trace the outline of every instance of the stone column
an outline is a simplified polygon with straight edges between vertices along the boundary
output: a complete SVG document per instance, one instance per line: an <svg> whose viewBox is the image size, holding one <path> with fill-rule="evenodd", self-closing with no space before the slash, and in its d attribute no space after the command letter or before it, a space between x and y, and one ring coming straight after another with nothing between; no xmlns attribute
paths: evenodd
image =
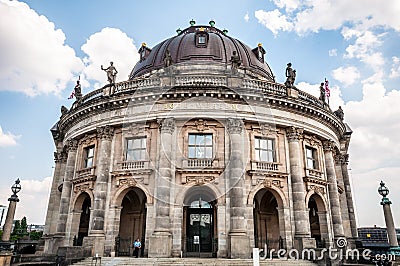
<svg viewBox="0 0 400 266"><path fill-rule="evenodd" d="M56 234L65 235L66 230L66 226L69 210L69 206L71 194L72 186L72 180L74 176L75 168L76 155L78 144L77 140L69 140L67 147L67 151L68 155L65 170L64 180L62 190L60 203L59 210L59 214L57 224Z"/></svg>
<svg viewBox="0 0 400 266"><path fill-rule="evenodd" d="M10 202L9 205L3 229L2 241L9 241L10 239L11 232L14 218L16 209L16 205L18 201L19 202L18 196L15 194L14 194L7 200Z"/></svg>
<svg viewBox="0 0 400 266"><path fill-rule="evenodd" d="M312 239L310 229L309 217L305 202L305 188L303 180L302 161L303 156L301 151L302 149L300 142L303 136L303 129L292 127L286 128L286 133L289 144L289 154L290 172L292 191L295 230L294 239L294 248L298 249L299 251L305 248L316 248L315 239Z"/></svg>
<svg viewBox="0 0 400 266"><path fill-rule="evenodd" d="M389 240L389 244L391 248L400 246L398 244L395 228L394 221L392 214L390 204L391 206L391 203L387 198L383 198L381 204L382 206L383 204L383 209L386 227L387 227L387 231ZM384 200L384 199L386 199L388 200Z"/></svg>
<svg viewBox="0 0 400 266"><path fill-rule="evenodd" d="M358 235L355 215L351 189L350 182L350 180L348 170L348 162L349 156L350 155L346 154L342 156L341 164L342 173L343 177L344 187L346 195L349 219L352 237L356 239Z"/></svg>
<svg viewBox="0 0 400 266"><path fill-rule="evenodd" d="M50 195L48 208L46 218L44 235L54 234L56 232L57 220L59 212L60 202L61 196L61 192L58 191L58 186L62 183L65 172L65 166L67 155L62 147L58 147L57 152L54 152L55 170L54 168L53 179Z"/></svg>
<svg viewBox="0 0 400 266"><path fill-rule="evenodd" d="M172 135L175 129L175 120L172 118L166 118L161 123L160 147L159 152L159 161L158 170L155 177L156 194L155 201L155 228L154 233L150 236L148 254L149 257L171 257L172 242L172 238L170 230L171 226L170 221L170 188L172 176L171 171L172 140Z"/></svg>
<svg viewBox="0 0 400 266"><path fill-rule="evenodd" d="M107 201L106 202L108 183L110 174L111 154L111 145L114 132L114 128L109 126L106 126L97 128L97 137L99 141L96 153L97 154L96 165L96 183L94 189L94 201L90 219L92 225L88 236L93 240L94 246L94 253L103 256L104 251L105 231L104 233L105 217L105 213Z"/></svg>
<svg viewBox="0 0 400 266"><path fill-rule="evenodd" d="M335 240L340 237L344 237L344 233L340 206L339 195L334 165L333 153L334 145L334 141L328 140L323 142L324 155L325 159L325 165L327 177L328 185L328 189L330 204L332 221L333 225L334 238Z"/></svg>
<svg viewBox="0 0 400 266"><path fill-rule="evenodd" d="M227 130L229 134L230 142L230 159L228 165L229 181L230 215L230 230L229 234L230 244L230 258L249 258L251 254L250 247L249 238L247 235L245 215L244 193L244 182L245 164L244 157L245 155L243 134L244 128L243 121L239 119L229 119L227 121Z"/></svg>
<svg viewBox="0 0 400 266"><path fill-rule="evenodd" d="M343 182L342 164L343 156L341 155L336 155L334 156L335 164L335 170L337 179L337 183L342 189L343 187L343 191L339 196L340 207L342 220L344 232L345 237L352 237L348 208L345 190L344 181Z"/></svg>

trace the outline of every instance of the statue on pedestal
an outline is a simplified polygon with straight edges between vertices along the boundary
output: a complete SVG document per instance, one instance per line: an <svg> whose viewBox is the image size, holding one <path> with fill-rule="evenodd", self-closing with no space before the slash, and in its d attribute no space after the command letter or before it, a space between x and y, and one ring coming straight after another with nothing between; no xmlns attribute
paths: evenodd
<svg viewBox="0 0 400 266"><path fill-rule="evenodd" d="M171 55L169 50L167 48L166 53L164 59L164 66L167 67L173 64L172 56Z"/></svg>
<svg viewBox="0 0 400 266"><path fill-rule="evenodd" d="M291 66L293 65L290 63L288 63L287 66L285 74L286 78L287 78L285 84L286 87L293 87L294 89L294 84L296 76L296 70L293 70Z"/></svg>
<svg viewBox="0 0 400 266"><path fill-rule="evenodd" d="M236 69L241 65L241 61L239 56L236 51L233 51L233 53L231 57L230 61L232 65L232 69L236 68L234 69Z"/></svg>
<svg viewBox="0 0 400 266"><path fill-rule="evenodd" d="M110 66L106 68L103 68L103 65L101 65L101 69L104 70L107 74L108 81L110 84L114 84L116 79L116 75L118 72L114 66L113 67L113 62L110 62Z"/></svg>

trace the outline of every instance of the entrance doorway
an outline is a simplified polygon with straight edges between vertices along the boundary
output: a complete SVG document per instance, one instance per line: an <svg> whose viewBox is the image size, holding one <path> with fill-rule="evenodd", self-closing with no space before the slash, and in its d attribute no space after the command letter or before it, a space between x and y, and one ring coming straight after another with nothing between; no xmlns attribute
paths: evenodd
<svg viewBox="0 0 400 266"><path fill-rule="evenodd" d="M78 235L74 244L78 246L82 246L83 241L84 237L88 236L89 228L90 214L91 200L88 194L86 193L82 193L79 197L79 202L83 202L81 204L80 212L81 211L79 224Z"/></svg>
<svg viewBox="0 0 400 266"><path fill-rule="evenodd" d="M119 230L119 234L116 240L116 250L117 256L128 256L132 255L132 244L135 239L139 238L142 244L141 255L142 257L143 255L145 239L146 219L146 197L144 193L141 189L137 188L133 188L127 192L122 201L122 205Z"/></svg>
<svg viewBox="0 0 400 266"><path fill-rule="evenodd" d="M283 241L280 235L279 219L278 210L278 205L277 201L275 197L270 191L266 189L262 189L255 195L254 200L254 207L253 211L254 223L255 247L264 249L266 244L269 251L272 249L278 250L283 247Z"/></svg>
<svg viewBox="0 0 400 266"><path fill-rule="evenodd" d="M184 212L184 245L185 255L188 257L216 257L217 250L216 227L216 202L214 198L210 193L211 192L206 193L203 191L199 190L194 193L188 193L189 195L185 201Z"/></svg>

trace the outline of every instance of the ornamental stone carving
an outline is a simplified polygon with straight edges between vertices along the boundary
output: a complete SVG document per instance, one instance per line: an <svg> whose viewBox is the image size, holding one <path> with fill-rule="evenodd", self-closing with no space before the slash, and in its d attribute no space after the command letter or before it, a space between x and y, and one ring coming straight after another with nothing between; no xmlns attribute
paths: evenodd
<svg viewBox="0 0 400 266"><path fill-rule="evenodd" d="M98 127L97 130L97 134L98 138L103 139L111 140L113 136L114 132L114 128L108 125L103 127Z"/></svg>
<svg viewBox="0 0 400 266"><path fill-rule="evenodd" d="M60 151L62 152L54 152L54 159L55 163L64 162L66 161L67 157L67 155L65 151Z"/></svg>
<svg viewBox="0 0 400 266"><path fill-rule="evenodd" d="M332 151L330 152L334 151L335 145L334 141L330 140L325 140L327 141L323 141L323 150L326 151Z"/></svg>
<svg viewBox="0 0 400 266"><path fill-rule="evenodd" d="M68 141L66 149L67 149L67 152L72 152L77 150L78 146L78 141L74 139L72 139Z"/></svg>
<svg viewBox="0 0 400 266"><path fill-rule="evenodd" d="M227 121L227 130L229 134L241 134L243 130L244 126L243 120L239 119L228 118Z"/></svg>
<svg viewBox="0 0 400 266"><path fill-rule="evenodd" d="M303 129L301 128L297 128L292 126L286 129L286 134L289 142L298 141L303 138Z"/></svg>
<svg viewBox="0 0 400 266"><path fill-rule="evenodd" d="M195 122L196 128L198 131L203 132L204 130L208 130L209 126L208 128L207 121L202 120L204 119L200 119Z"/></svg>
<svg viewBox="0 0 400 266"><path fill-rule="evenodd" d="M161 128L161 132L163 133L167 133L172 134L174 132L175 128L175 119L173 118L165 118L164 120L160 121L159 120L159 124Z"/></svg>
<svg viewBox="0 0 400 266"><path fill-rule="evenodd" d="M269 124L261 124L260 127L260 131L263 136L267 136L272 134L274 131L274 129L275 127Z"/></svg>

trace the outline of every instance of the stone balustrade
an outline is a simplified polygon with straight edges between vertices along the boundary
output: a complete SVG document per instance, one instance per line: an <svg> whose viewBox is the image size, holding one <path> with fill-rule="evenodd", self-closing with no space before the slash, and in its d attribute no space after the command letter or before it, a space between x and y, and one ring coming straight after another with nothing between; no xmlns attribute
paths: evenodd
<svg viewBox="0 0 400 266"><path fill-rule="evenodd" d="M266 162L256 161L252 161L251 164L251 170L262 171L278 171L279 169L279 164L275 162Z"/></svg>
<svg viewBox="0 0 400 266"><path fill-rule="evenodd" d="M118 170L126 170L143 169L148 169L149 167L149 161L124 161L120 163L118 163Z"/></svg>
<svg viewBox="0 0 400 266"><path fill-rule="evenodd" d="M85 168L77 171L77 174L78 178L85 177L85 176L94 175L95 169L95 167L88 167L90 168Z"/></svg>
<svg viewBox="0 0 400 266"><path fill-rule="evenodd" d="M318 170L314 169L306 169L307 176L313 177L322 178L322 172Z"/></svg>
<svg viewBox="0 0 400 266"><path fill-rule="evenodd" d="M189 160L184 160L183 165L184 168L204 168L213 167L215 164L213 159L187 159Z"/></svg>
<svg viewBox="0 0 400 266"><path fill-rule="evenodd" d="M227 86L227 82L225 77L202 76L183 76L181 77L175 77L175 85L178 86L193 86L200 87L219 86Z"/></svg>

